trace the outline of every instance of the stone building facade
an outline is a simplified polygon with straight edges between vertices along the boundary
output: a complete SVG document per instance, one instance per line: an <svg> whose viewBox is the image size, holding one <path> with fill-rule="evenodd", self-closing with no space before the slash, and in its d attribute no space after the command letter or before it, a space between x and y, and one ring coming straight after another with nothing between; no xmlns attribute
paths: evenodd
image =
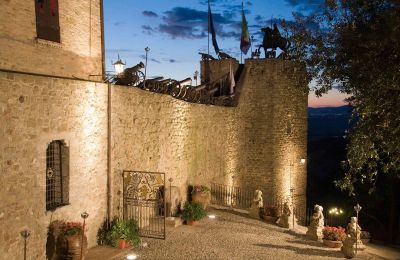
<svg viewBox="0 0 400 260"><path fill-rule="evenodd" d="M294 186L298 205L305 207L306 165L300 163L300 158L306 158L307 118L307 94L301 66L295 62L279 60L247 60L237 89L240 94L237 107L223 107L194 104L163 95L125 86L115 86L99 82L103 67L101 31L101 1L59 1L60 43L37 39L35 20L35 1L14 1L6 0L0 11L0 161L0 223L0 256L5 259L21 259L23 255L23 240L19 233L26 228L32 232L28 240L28 259L45 259L49 224L57 220L80 221L80 214L85 211L89 213L87 234L90 248L96 245L96 234L106 216L117 216L121 214L122 170L136 170L164 172L167 178L172 177L184 198L188 184L206 184L216 183L239 186L248 189L263 189L265 198L287 197ZM46 210L47 179L49 175L47 149L53 140L61 140L69 150L68 167L68 203L52 210ZM202 65L203 78L207 64L211 79L229 71L229 61L213 61Z"/></svg>

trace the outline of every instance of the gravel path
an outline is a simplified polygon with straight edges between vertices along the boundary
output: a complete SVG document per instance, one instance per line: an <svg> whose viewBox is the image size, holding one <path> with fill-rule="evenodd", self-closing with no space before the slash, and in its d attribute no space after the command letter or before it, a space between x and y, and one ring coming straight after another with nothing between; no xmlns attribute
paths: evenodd
<svg viewBox="0 0 400 260"><path fill-rule="evenodd" d="M216 219L205 218L196 225L192 226L183 225L175 228L167 228L167 240L148 239L144 238L143 241L148 243L148 247L144 248L137 248L131 251L138 255L138 259L331 259L345 259L342 253L337 249L331 249L326 247L322 244L315 241L307 240L303 234L291 234L286 230L273 225L220 210L211 210L208 214L216 214ZM356 259L382 259L362 251ZM113 259L116 260L127 259L121 256Z"/></svg>

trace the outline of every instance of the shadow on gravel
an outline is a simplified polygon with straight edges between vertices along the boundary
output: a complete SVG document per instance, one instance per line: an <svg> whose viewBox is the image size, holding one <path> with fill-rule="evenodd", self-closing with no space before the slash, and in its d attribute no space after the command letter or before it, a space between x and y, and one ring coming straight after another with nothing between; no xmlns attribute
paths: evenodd
<svg viewBox="0 0 400 260"><path fill-rule="evenodd" d="M337 251L331 251L318 249L310 248L300 248L293 246L285 246L266 244L253 244L256 246L268 248L277 249L281 249L294 251L297 254L313 256L329 257L336 258L344 258L343 254L341 252Z"/></svg>
<svg viewBox="0 0 400 260"><path fill-rule="evenodd" d="M304 238L301 240L293 240L287 239L286 242L296 244L312 246L318 247L322 247L326 248L321 242L309 240L304 240L306 239L304 235L303 237L298 237L300 238Z"/></svg>

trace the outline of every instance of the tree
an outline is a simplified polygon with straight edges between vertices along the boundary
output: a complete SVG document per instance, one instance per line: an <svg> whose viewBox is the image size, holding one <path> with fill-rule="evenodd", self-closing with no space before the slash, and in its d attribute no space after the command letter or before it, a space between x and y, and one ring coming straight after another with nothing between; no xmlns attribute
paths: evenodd
<svg viewBox="0 0 400 260"><path fill-rule="evenodd" d="M303 60L306 64L308 75L314 81L311 88L319 96L334 88L351 95L348 101L353 107L353 118L356 122L354 127L348 135L349 141L347 148L347 159L344 164L346 172L344 177L336 183L338 187L352 195L356 195L367 187L369 193L373 193L378 184L384 183L391 192L391 229L395 228L395 219L399 212L398 206L400 170L400 0L328 0L320 11L304 16L296 14L294 22L287 22L282 25L288 30L292 44L288 54L290 58Z"/></svg>

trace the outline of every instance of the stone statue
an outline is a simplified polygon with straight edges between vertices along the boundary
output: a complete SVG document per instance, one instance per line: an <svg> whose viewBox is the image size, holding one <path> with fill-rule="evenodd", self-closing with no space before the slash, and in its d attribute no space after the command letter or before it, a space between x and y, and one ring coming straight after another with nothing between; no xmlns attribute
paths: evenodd
<svg viewBox="0 0 400 260"><path fill-rule="evenodd" d="M283 52L285 54L290 45L289 41L283 37L282 37L276 24L276 22L273 26L273 30L269 27L262 28L261 31L264 32L263 44L259 46L259 53L262 46L263 47L265 52L265 58L275 58L276 56L276 49L279 47ZM281 55L280 55L283 59L285 55ZM272 49L269 52L268 49Z"/></svg>
<svg viewBox="0 0 400 260"><path fill-rule="evenodd" d="M341 249L344 255L348 258L352 258L356 256L357 250L360 251L364 250L365 248L360 238L361 231L361 227L357 224L357 218L352 216L350 222L347 226L346 231L347 235L345 240L343 241L343 245Z"/></svg>
<svg viewBox="0 0 400 260"><path fill-rule="evenodd" d="M224 52L220 51L218 55L220 59L235 59L233 57L228 54Z"/></svg>
<svg viewBox="0 0 400 260"><path fill-rule="evenodd" d="M324 222L323 207L319 205L316 204L314 207L314 212L311 221L310 225L308 228L306 235L310 238L316 240L320 240L324 237L323 236L322 232L324 227Z"/></svg>
<svg viewBox="0 0 400 260"><path fill-rule="evenodd" d="M249 216L253 218L260 219L260 209L264 208L263 207L263 204L262 191L258 190L256 190L254 194L254 197L251 206L249 210Z"/></svg>
<svg viewBox="0 0 400 260"><path fill-rule="evenodd" d="M202 61L212 60L216 60L212 55L205 53L203 53L199 52L199 53L201 56Z"/></svg>
<svg viewBox="0 0 400 260"><path fill-rule="evenodd" d="M165 193L167 209L166 216L170 217L171 216L176 216L177 213L179 209L179 207L181 203L181 198L180 191L179 187L175 186L168 187L168 185L166 189L165 188Z"/></svg>
<svg viewBox="0 0 400 260"><path fill-rule="evenodd" d="M283 211L276 223L279 226L285 228L289 228L290 226L290 217L292 213L292 209L290 203L286 201L284 204Z"/></svg>

